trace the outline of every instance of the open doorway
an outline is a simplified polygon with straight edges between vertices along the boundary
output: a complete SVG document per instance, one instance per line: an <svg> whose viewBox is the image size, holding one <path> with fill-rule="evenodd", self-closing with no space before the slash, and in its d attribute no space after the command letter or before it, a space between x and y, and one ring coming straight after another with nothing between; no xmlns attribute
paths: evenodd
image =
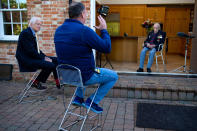
<svg viewBox="0 0 197 131"><path fill-rule="evenodd" d="M105 18L108 26L108 31L111 37L112 45L112 50L110 54L102 54L96 53L97 59L97 66L112 68L117 71L137 72L135 71L139 68L140 53L142 49L142 44L147 37L147 33L146 29L142 27L142 23L148 19L154 23L161 23L163 30L167 35L167 37L163 51L163 56L165 64L165 68L161 57L158 57L158 68L156 65L156 58L151 68L153 72L169 73L183 73L183 68L178 68L184 65L190 66L191 43L191 39L186 45L186 38L184 38L177 36L177 32L186 32L184 33L192 32L194 16L194 4L181 5L179 4L131 4L104 4L110 7L109 15ZM101 2L96 2L96 10L103 4ZM148 58L148 56L145 60L144 69L146 69ZM187 44L187 56L185 60L185 48ZM186 59L186 64L184 63ZM97 25L98 21L96 20Z"/></svg>

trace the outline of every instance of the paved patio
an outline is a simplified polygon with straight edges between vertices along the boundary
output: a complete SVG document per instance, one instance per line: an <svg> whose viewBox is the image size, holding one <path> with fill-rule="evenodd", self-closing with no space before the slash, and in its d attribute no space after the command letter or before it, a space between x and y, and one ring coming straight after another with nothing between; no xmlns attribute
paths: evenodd
<svg viewBox="0 0 197 131"><path fill-rule="evenodd" d="M24 88L24 83L20 82L10 81L0 81L0 131L11 131L15 130L18 131L24 131L22 130L29 131L57 131L58 127L63 116L64 109L63 100L62 96L63 96L62 90L56 89L51 83L48 90L43 93L44 97L44 101L40 101L32 103L27 103L17 104L16 99L21 90ZM181 101L155 100L143 99L121 98L115 98L105 97L101 104L103 105L104 111L102 117L102 124L101 128L96 129L99 131L159 131L163 131L158 129L139 128L135 126L136 114L136 104L139 102L156 103L160 103L176 105L182 105L197 106L197 101ZM85 130L93 126L94 120L88 120L84 129ZM71 127L70 130L77 131L78 129L78 125ZM70 98L66 98L67 102Z"/></svg>

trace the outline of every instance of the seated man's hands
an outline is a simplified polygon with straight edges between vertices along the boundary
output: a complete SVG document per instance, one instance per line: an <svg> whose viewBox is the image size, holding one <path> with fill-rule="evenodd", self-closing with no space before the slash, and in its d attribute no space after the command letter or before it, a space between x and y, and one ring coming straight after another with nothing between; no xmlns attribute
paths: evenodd
<svg viewBox="0 0 197 131"><path fill-rule="evenodd" d="M95 28L100 30L107 29L107 25L105 20L100 14L98 17L99 22L99 26L94 26Z"/></svg>
<svg viewBox="0 0 197 131"><path fill-rule="evenodd" d="M155 45L153 44L147 43L147 47L151 49L155 47Z"/></svg>
<svg viewBox="0 0 197 131"><path fill-rule="evenodd" d="M45 56L45 61L52 62L52 58L51 60L50 58Z"/></svg>

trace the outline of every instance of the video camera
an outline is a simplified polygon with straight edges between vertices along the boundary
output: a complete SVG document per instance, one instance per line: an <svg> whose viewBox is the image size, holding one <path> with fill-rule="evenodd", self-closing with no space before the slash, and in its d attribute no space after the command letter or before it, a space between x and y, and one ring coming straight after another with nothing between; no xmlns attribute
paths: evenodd
<svg viewBox="0 0 197 131"><path fill-rule="evenodd" d="M102 5L98 10L98 13L103 16L106 17L107 16L109 11L109 7L107 6Z"/></svg>

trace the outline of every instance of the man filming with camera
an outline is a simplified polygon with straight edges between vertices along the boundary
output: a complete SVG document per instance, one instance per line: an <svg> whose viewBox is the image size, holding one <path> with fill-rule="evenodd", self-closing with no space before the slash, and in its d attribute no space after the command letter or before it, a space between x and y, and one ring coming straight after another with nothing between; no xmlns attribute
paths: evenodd
<svg viewBox="0 0 197 131"><path fill-rule="evenodd" d="M92 49L96 50L103 53L109 53L111 50L111 42L110 37L107 31L107 27L106 22L101 15L98 16L99 26L95 26L96 29L100 30L101 34L101 37L97 35L95 31L88 27L84 25L86 21L87 17L85 6L80 2L74 2L70 4L68 14L69 12L69 19L66 19L64 23L59 27L56 30L54 38L54 41L59 64L69 64L74 66L80 69L81 71L83 82L85 86L89 85L98 84L100 85L92 105L90 109L96 113L100 113L104 110L99 106L99 103L113 86L116 82L118 78L117 73L111 70L103 68L99 68L95 67L95 62L93 53ZM72 104L79 106L84 106L87 108L89 107L94 95L93 93L84 103L84 98L82 88L78 87L75 98Z"/></svg>

